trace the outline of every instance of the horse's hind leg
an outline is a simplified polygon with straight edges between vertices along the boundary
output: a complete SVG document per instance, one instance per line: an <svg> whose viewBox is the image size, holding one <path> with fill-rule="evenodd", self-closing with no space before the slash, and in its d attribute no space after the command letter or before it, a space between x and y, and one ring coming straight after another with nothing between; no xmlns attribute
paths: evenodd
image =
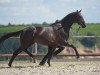
<svg viewBox="0 0 100 75"><path fill-rule="evenodd" d="M35 56L32 54L26 49L25 51L30 57L34 59ZM35 62L35 61L34 60L34 62Z"/></svg>
<svg viewBox="0 0 100 75"><path fill-rule="evenodd" d="M58 48L60 48L54 52L53 55L55 56L60 53L60 52L64 50L64 47L59 46Z"/></svg>
<svg viewBox="0 0 100 75"><path fill-rule="evenodd" d="M13 54L13 55L10 60L8 66L11 67L13 61L18 54L22 52L21 48L19 47Z"/></svg>

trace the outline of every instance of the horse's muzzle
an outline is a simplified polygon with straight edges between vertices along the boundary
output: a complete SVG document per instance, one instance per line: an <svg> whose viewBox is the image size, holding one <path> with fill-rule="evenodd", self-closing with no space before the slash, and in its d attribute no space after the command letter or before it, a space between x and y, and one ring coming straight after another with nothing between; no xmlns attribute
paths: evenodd
<svg viewBox="0 0 100 75"><path fill-rule="evenodd" d="M86 26L86 25L83 21L81 24L82 29L83 28L87 27Z"/></svg>
<svg viewBox="0 0 100 75"><path fill-rule="evenodd" d="M82 28L85 28L86 26L87 25L83 25Z"/></svg>

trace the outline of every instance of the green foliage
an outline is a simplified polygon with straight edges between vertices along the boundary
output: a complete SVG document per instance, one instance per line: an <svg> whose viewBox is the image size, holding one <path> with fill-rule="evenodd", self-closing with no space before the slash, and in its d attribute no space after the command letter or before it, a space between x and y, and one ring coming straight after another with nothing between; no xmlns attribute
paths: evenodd
<svg viewBox="0 0 100 75"><path fill-rule="evenodd" d="M50 25L46 22L43 22L42 24L43 26L47 26Z"/></svg>
<svg viewBox="0 0 100 75"><path fill-rule="evenodd" d="M100 36L100 24L95 24L91 23L93 24L86 24L86 28L81 28L78 33L79 36L84 36L88 34L89 33L91 33L95 35L96 36ZM74 32L73 35L76 35L76 32L79 26L78 24L74 24L72 27L71 31Z"/></svg>
<svg viewBox="0 0 100 75"><path fill-rule="evenodd" d="M10 32L14 32L25 28L29 26L0 26L0 36L1 36Z"/></svg>

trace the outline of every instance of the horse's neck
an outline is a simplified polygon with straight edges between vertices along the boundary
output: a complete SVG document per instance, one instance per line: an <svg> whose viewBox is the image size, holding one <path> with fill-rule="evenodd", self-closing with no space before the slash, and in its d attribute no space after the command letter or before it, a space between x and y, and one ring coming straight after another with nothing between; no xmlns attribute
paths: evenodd
<svg viewBox="0 0 100 75"><path fill-rule="evenodd" d="M61 20L61 22L62 28L63 28L65 32L69 34L70 29L72 25L74 22L74 20L73 15L69 15L67 16Z"/></svg>
<svg viewBox="0 0 100 75"><path fill-rule="evenodd" d="M64 23L62 23L62 26L64 30L67 34L69 34L71 27L73 23L74 22L67 22L67 21Z"/></svg>

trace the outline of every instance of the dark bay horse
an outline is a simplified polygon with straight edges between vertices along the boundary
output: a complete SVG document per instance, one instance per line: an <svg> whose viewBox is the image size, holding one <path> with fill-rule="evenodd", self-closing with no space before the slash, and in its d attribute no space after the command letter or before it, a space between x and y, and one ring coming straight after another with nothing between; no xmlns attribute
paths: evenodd
<svg viewBox="0 0 100 75"><path fill-rule="evenodd" d="M40 65L44 65L46 61L47 60L48 60L47 62L50 67L50 60L54 52L55 56L56 55L62 51L65 46L67 46L72 47L75 51L78 56L78 53L76 49L77 48L72 45L68 44L67 39L68 41L69 36L69 32L71 27L73 23L77 23L83 28L85 28L86 27L85 22L80 12L82 11L75 11L77 12L73 12L64 17L60 22L62 24L58 25L55 25L47 27L30 27L16 32L12 32L5 35L0 38L0 43L5 42L3 41L9 38L9 37L16 36L20 34L20 42L21 44L19 48L14 52L12 57L8 65L11 67L13 61L16 56L23 51L24 51L31 57L35 57L26 49L30 46L35 43L35 42L40 44L47 45L48 47L48 52L47 54L40 63ZM57 48L60 48L56 51L55 52L55 48L59 47Z"/></svg>

